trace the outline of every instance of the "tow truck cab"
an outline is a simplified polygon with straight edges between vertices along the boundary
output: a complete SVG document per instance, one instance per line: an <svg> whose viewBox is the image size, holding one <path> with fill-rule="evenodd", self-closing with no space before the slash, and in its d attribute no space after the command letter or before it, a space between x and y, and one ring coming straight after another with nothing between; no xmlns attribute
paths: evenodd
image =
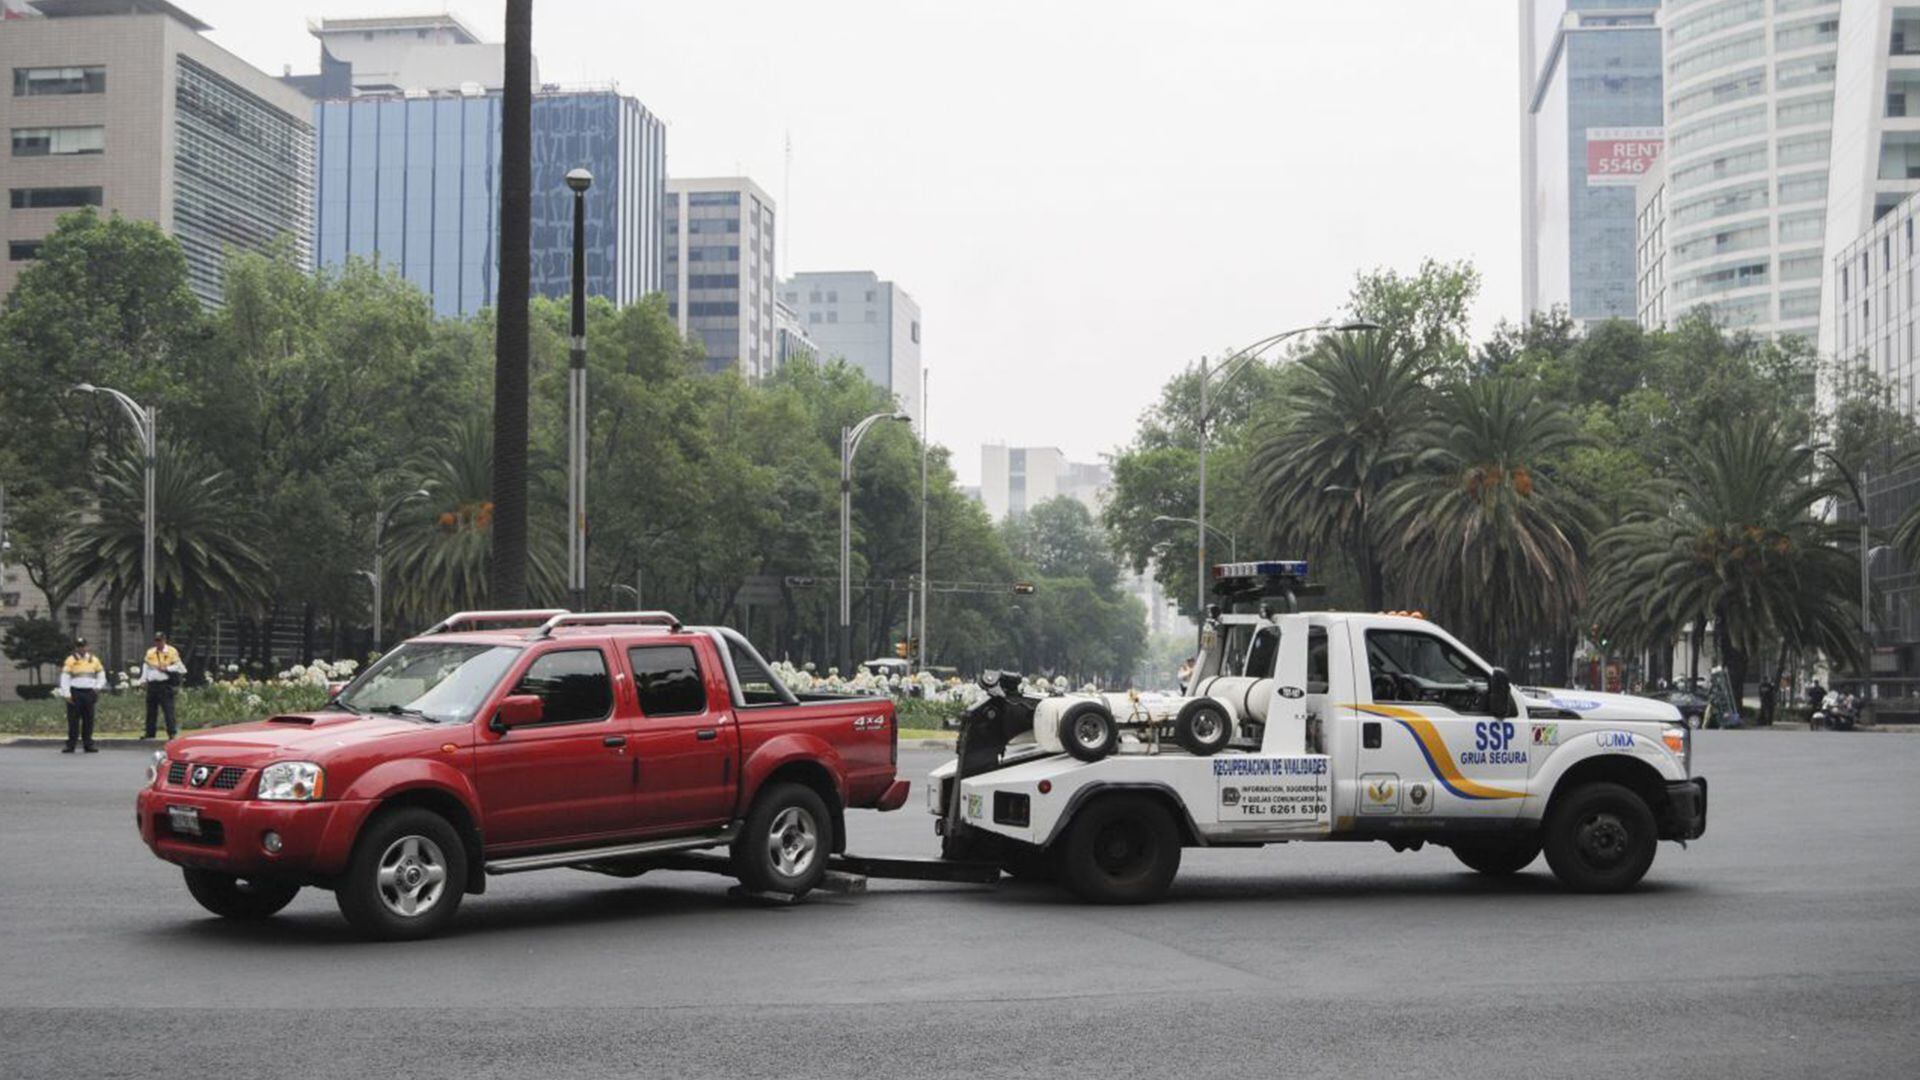
<svg viewBox="0 0 1920 1080"><path fill-rule="evenodd" d="M1187 697L1144 695L1018 697L1002 688L964 722L959 760L935 773L930 793L950 855L997 857L1011 867L1037 862L1095 901L1152 899L1170 883L1181 846L1253 845L1292 840L1383 840L1403 849L1438 842L1479 871L1510 874L1530 864L1544 846L1556 874L1578 889L1610 891L1633 886L1650 865L1656 839L1691 840L1704 831L1706 784L1692 775L1692 734L1671 706L1641 698L1567 691L1523 691L1444 629L1417 615L1298 611L1298 597L1308 592L1304 562L1259 562L1216 567L1214 588L1224 605L1211 610ZM1202 755L1173 744L1170 722L1197 709L1209 701L1230 720L1232 734L1217 752ZM1075 734L1091 714L1112 715L1117 734L1110 752L1091 759ZM1150 850L1167 834L1176 839L1171 855Z"/></svg>

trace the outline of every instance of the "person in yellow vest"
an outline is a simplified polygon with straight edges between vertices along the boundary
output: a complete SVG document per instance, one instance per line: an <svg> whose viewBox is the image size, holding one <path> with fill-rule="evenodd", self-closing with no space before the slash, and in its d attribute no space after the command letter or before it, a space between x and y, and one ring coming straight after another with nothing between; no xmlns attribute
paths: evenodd
<svg viewBox="0 0 1920 1080"><path fill-rule="evenodd" d="M144 739L149 741L156 736L157 713L164 712L167 734L170 739L177 735L176 708L176 693L178 683L187 671L178 652L169 642L165 633L155 633L152 648L145 653L141 673L146 696Z"/></svg>
<svg viewBox="0 0 1920 1080"><path fill-rule="evenodd" d="M71 653L64 660L57 692L66 702L68 733L63 753L74 753L78 742L86 753L95 753L94 732L98 695L106 684L104 664L90 650L85 638L77 638Z"/></svg>

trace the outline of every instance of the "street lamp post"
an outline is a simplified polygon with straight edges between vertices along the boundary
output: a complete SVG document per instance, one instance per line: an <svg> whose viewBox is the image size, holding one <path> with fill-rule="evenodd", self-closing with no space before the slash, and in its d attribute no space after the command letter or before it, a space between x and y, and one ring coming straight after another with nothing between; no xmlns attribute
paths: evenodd
<svg viewBox="0 0 1920 1080"><path fill-rule="evenodd" d="M1859 519L1860 621L1863 653L1862 658L1861 700L1863 710L1871 710L1873 695L1873 684L1871 679L1873 632L1870 610L1870 566L1874 551L1870 547L1870 523L1867 504L1863 495L1863 484L1867 478L1866 467L1862 466L1858 483L1852 472L1830 451L1822 449L1818 452L1828 460L1841 475L1854 499Z"/></svg>
<svg viewBox="0 0 1920 1080"><path fill-rule="evenodd" d="M1197 416L1197 433L1199 469L1197 522L1198 526L1196 601L1196 620L1205 623L1207 566L1206 547L1206 471L1207 427L1210 416L1208 397L1210 383L1217 378L1221 389L1258 356L1284 341L1303 334L1319 331L1352 332L1382 329L1379 324L1364 320L1350 320L1336 325L1326 321L1281 332L1260 340L1232 354L1217 367L1210 369L1208 358L1202 357L1199 367L1199 406Z"/></svg>
<svg viewBox="0 0 1920 1080"><path fill-rule="evenodd" d="M574 194L572 250L570 355L568 380L569 446L569 536L568 559L569 590L574 611L588 608L587 557L587 418L585 196L594 179L586 168L575 168L566 174L566 183Z"/></svg>
<svg viewBox="0 0 1920 1080"><path fill-rule="evenodd" d="M1152 521L1157 524L1184 524L1201 528L1228 541L1230 548L1230 559L1237 562L1237 538L1232 534L1197 519L1167 515L1158 515Z"/></svg>
<svg viewBox="0 0 1920 1080"><path fill-rule="evenodd" d="M155 549L156 521L157 407L150 408L142 407L129 396L119 390L82 383L74 387L75 392L107 394L117 402L134 425L141 443L144 483L142 572L143 576L141 609L143 640L150 640L154 632Z"/></svg>
<svg viewBox="0 0 1920 1080"><path fill-rule="evenodd" d="M840 619L838 641L839 665L842 676L850 676L852 670L850 561L851 495L852 462L860 443L874 424L887 420L910 421L911 417L901 412L872 414L850 427L843 427L840 484Z"/></svg>
<svg viewBox="0 0 1920 1080"><path fill-rule="evenodd" d="M400 495L377 509L373 529L373 567L368 576L372 590L373 643L375 651L384 651L383 601L384 597L384 531L391 517L400 507L413 500L430 497L430 493L424 489L418 489Z"/></svg>

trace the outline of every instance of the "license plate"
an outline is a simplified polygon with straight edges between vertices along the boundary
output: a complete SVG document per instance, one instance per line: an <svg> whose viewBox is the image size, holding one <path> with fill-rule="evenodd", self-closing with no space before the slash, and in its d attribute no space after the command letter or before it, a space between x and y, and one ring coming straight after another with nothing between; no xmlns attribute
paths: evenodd
<svg viewBox="0 0 1920 1080"><path fill-rule="evenodd" d="M197 808L189 807L169 806L167 810L171 830L178 834L197 838L202 835L200 813Z"/></svg>

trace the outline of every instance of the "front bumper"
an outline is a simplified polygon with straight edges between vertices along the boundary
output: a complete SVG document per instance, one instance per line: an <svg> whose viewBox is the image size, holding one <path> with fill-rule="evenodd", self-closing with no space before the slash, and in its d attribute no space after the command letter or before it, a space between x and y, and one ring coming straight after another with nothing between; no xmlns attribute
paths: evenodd
<svg viewBox="0 0 1920 1080"><path fill-rule="evenodd" d="M157 857L184 867L213 870L238 876L270 876L309 881L327 878L343 871L354 827L366 808L357 800L326 800L307 803L275 802L202 796L171 789L144 788L136 797L136 822L142 839ZM197 838L176 833L171 826L169 807L191 807L199 811L203 835ZM267 852L263 841L268 832L278 833L282 844L277 852Z"/></svg>
<svg viewBox="0 0 1920 1080"><path fill-rule="evenodd" d="M1688 780L1667 783L1667 796L1660 818L1660 838L1664 840L1692 840L1704 835L1707 819L1708 791L1706 778L1696 777Z"/></svg>

